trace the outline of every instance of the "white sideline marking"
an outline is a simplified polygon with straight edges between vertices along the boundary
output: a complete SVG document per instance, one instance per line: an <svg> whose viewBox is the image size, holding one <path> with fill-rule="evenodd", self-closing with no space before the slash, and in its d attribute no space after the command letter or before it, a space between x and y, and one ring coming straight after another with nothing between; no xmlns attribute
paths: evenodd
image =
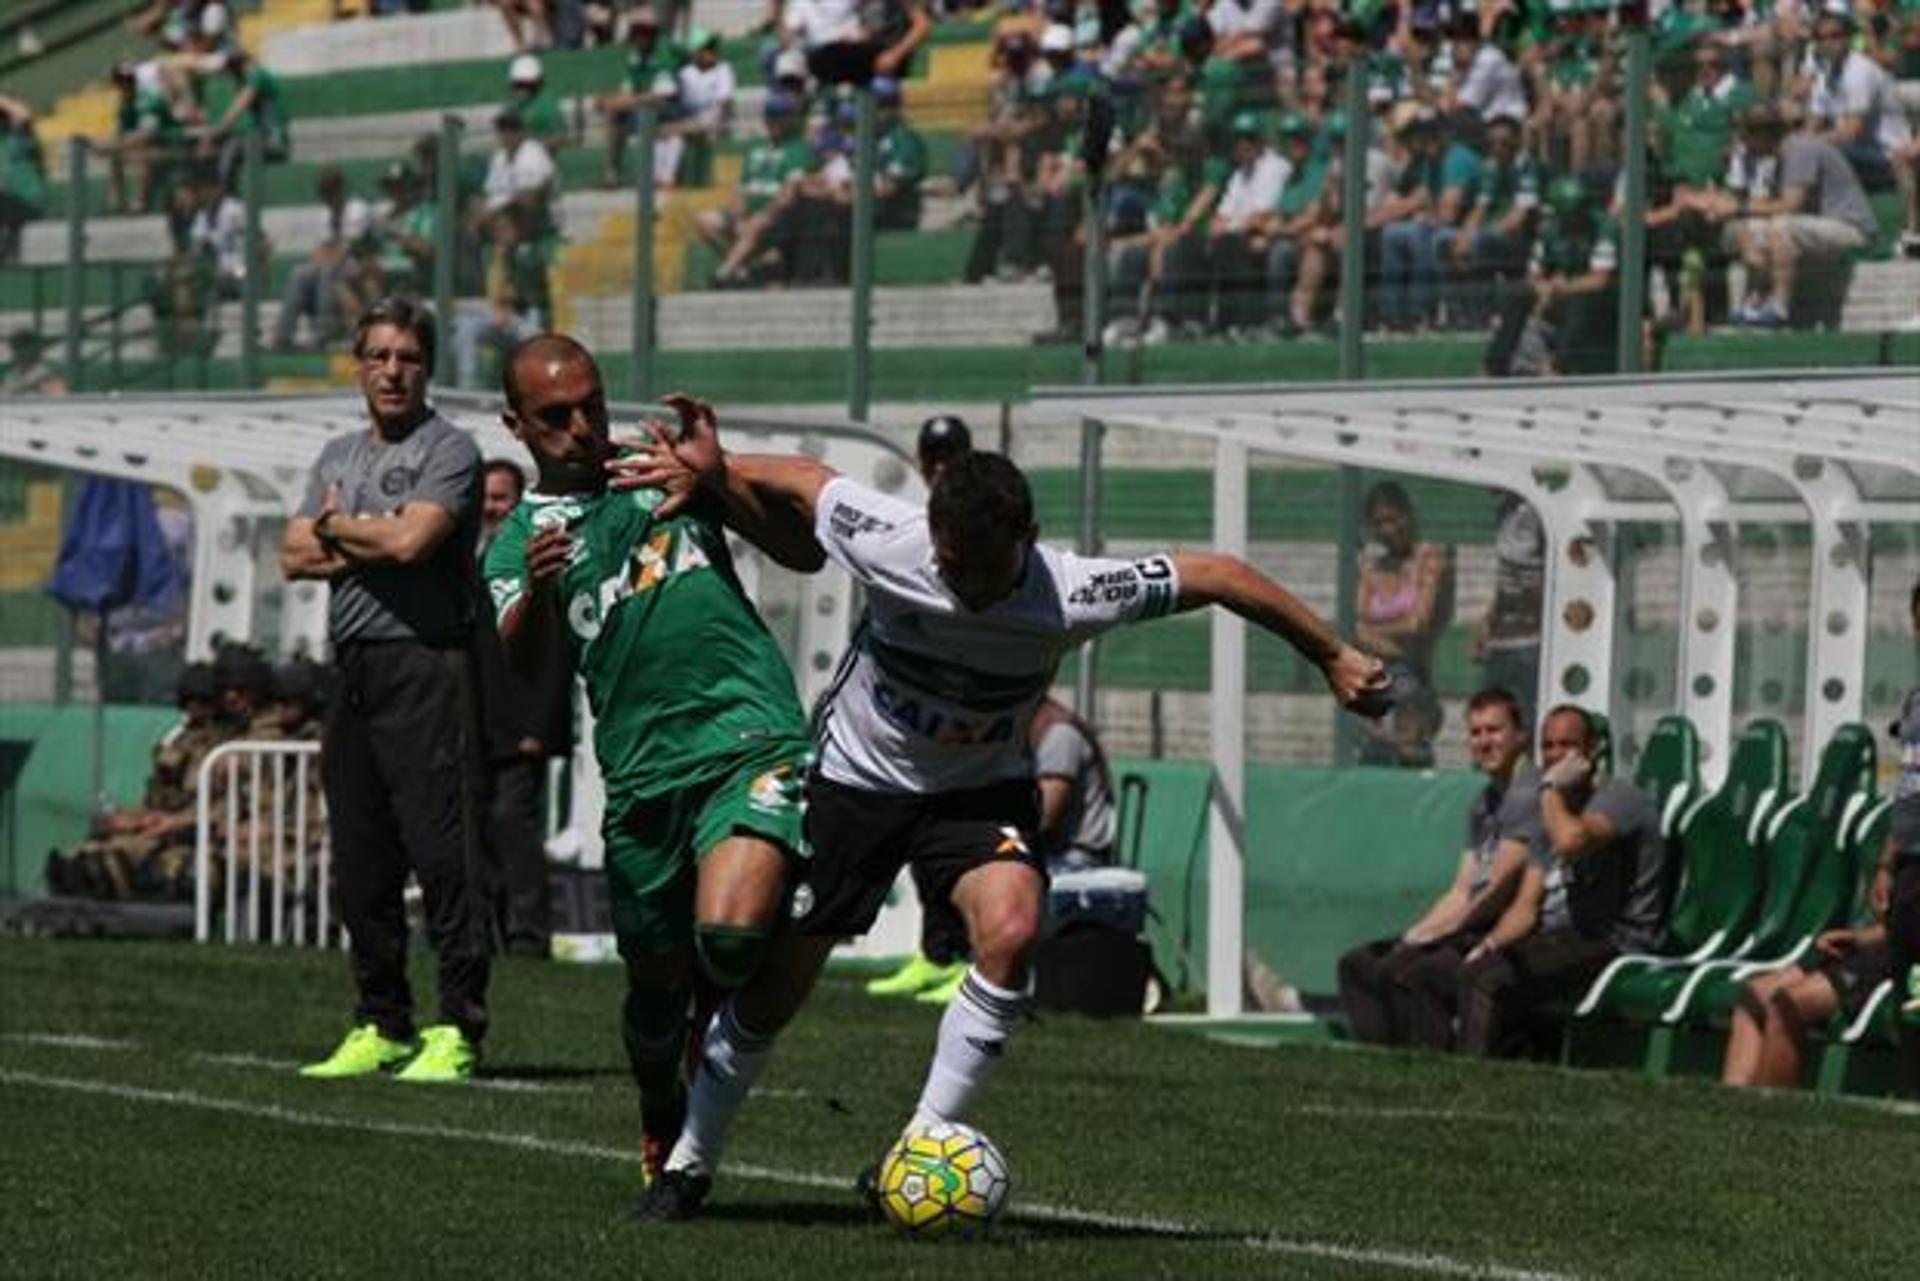
<svg viewBox="0 0 1920 1281"><path fill-rule="evenodd" d="M188 1091L158 1089L83 1078L53 1076L0 1068L0 1082L208 1111L302 1127L440 1140L462 1140L551 1155L637 1164L637 1152L528 1134L344 1117L208 1096ZM1569 1281L1565 1274L1474 1263L1424 1252L1356 1247L1281 1236L1250 1235L1236 1238L1195 1225L1164 1219L1116 1215L1027 1202L1008 1211L1013 1218L1090 1226L1199 1241L1219 1239L1261 1252L1394 1268L1433 1275L1506 1281ZM747 1180L812 1188L848 1190L848 1180L827 1175L731 1163L722 1168L726 1175Z"/></svg>
<svg viewBox="0 0 1920 1281"><path fill-rule="evenodd" d="M103 1038L80 1034L32 1032L0 1034L0 1041L70 1049L128 1051L141 1048L140 1042L132 1040ZM468 1088L520 1093L584 1094L592 1089L587 1085L523 1080L509 1077L482 1077L470 1078L465 1084ZM300 1061L243 1053L193 1053L187 1056L190 1061L223 1067L254 1068L278 1072L296 1071L300 1066ZM758 1099L793 1101L812 1097L811 1092L803 1089L755 1088L750 1097Z"/></svg>
<svg viewBox="0 0 1920 1281"><path fill-rule="evenodd" d="M14 1043L42 1045L73 1049L123 1051L139 1048L136 1041L99 1037L83 1034L33 1032L4 1034L0 1039Z"/></svg>

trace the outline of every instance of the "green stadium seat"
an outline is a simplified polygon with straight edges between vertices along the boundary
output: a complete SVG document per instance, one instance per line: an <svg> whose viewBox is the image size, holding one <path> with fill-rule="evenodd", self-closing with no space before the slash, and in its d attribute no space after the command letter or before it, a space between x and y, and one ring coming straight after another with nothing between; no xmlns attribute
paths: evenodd
<svg viewBox="0 0 1920 1281"><path fill-rule="evenodd" d="M1761 718L1751 723L1736 740L1723 786L1683 815L1677 833L1681 871L1661 951L1619 957L1603 971L1576 1007L1568 1031L1567 1058L1584 1061L1591 1053L1613 1062L1619 1050L1616 1038L1598 1034L1621 1023L1650 1025L1672 998L1661 975L1727 955L1746 935L1763 890L1760 859L1768 824L1779 808L1788 784L1787 737L1779 722Z"/></svg>
<svg viewBox="0 0 1920 1281"><path fill-rule="evenodd" d="M1656 722L1641 751L1634 773L1634 783L1652 798L1661 816L1661 832L1671 841L1677 837L1681 817L1700 795L1698 732L1683 715L1667 715Z"/></svg>
<svg viewBox="0 0 1920 1281"><path fill-rule="evenodd" d="M1822 1093L1886 1093L1895 1088L1898 1079L1897 1050L1897 1001L1893 982L1889 978L1879 983L1856 1017L1849 1020L1839 1011L1821 1033L1826 1043L1818 1064L1815 1086ZM1884 798L1862 815L1855 827L1854 859L1858 874L1852 922L1858 927L1872 923L1873 917L1866 904L1878 856L1891 820L1892 799Z"/></svg>
<svg viewBox="0 0 1920 1281"><path fill-rule="evenodd" d="M1661 1016L1662 1024L1723 1023L1745 982L1756 975L1798 963L1811 952L1814 936L1847 920L1858 880L1857 845L1853 838L1859 819L1874 805L1876 753L1872 734L1864 725L1842 725L1825 749L1811 791L1788 805L1772 824L1765 855L1768 879L1766 895L1752 931L1731 957L1695 966Z"/></svg>

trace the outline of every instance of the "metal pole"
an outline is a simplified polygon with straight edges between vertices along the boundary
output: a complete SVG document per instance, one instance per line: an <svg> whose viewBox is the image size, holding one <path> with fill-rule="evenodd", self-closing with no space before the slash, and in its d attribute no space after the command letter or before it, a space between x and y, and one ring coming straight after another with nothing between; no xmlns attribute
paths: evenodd
<svg viewBox="0 0 1920 1281"><path fill-rule="evenodd" d="M1103 380L1103 335L1106 288L1106 240L1101 206L1104 174L1099 169L1105 158L1090 149L1083 200L1084 254L1082 291L1083 325L1083 385L1098 386ZM1084 556L1098 555L1102 549L1101 515L1102 497L1101 469L1104 423L1084 418L1081 425L1078 549ZM1080 651L1075 683L1075 710L1089 726L1097 722L1097 643L1090 641Z"/></svg>
<svg viewBox="0 0 1920 1281"><path fill-rule="evenodd" d="M855 422L868 421L871 390L871 318L874 269L874 188L876 160L876 120L875 99L869 86L856 87L856 158L853 197L851 244L851 325L848 382L848 417Z"/></svg>
<svg viewBox="0 0 1920 1281"><path fill-rule="evenodd" d="M91 815L99 816L107 809L104 787L104 752L107 669L109 658L108 633L108 610L102 609L95 614L94 663L94 699L90 761L90 791Z"/></svg>
<svg viewBox="0 0 1920 1281"><path fill-rule="evenodd" d="M259 307L265 267L261 229L263 198L264 147L261 129L249 124L244 137L242 199L245 210L245 259L241 287L241 353L242 386L251 389L261 386L259 327Z"/></svg>
<svg viewBox="0 0 1920 1281"><path fill-rule="evenodd" d="M1365 228L1367 185L1366 164L1370 126L1367 98L1368 64L1364 52L1347 65L1341 105L1346 118L1346 134L1343 142L1342 225L1343 232L1340 301L1340 375L1343 380L1361 380L1364 376L1363 330L1365 315L1366 255Z"/></svg>
<svg viewBox="0 0 1920 1281"><path fill-rule="evenodd" d="M1618 288L1618 370L1622 373L1639 373L1642 367L1641 325L1645 304L1646 278L1646 162L1650 68L1651 57L1649 34L1642 20L1624 31L1627 85L1624 130L1625 188L1621 224L1621 276Z"/></svg>
<svg viewBox="0 0 1920 1281"><path fill-rule="evenodd" d="M639 163L636 178L636 223L634 241L634 270L630 342L629 395L640 402L651 398L655 344L654 249L656 202L654 159L657 145L658 107L649 104L639 107L638 134Z"/></svg>
<svg viewBox="0 0 1920 1281"><path fill-rule="evenodd" d="M1207 1014L1216 1019L1241 1013L1244 940L1245 825L1244 821L1245 719L1247 658L1245 621L1226 609L1215 609L1210 617L1210 752L1214 769L1208 812L1207 963L1206 980ZM1244 557L1247 550L1247 449L1241 442L1223 440L1217 443L1213 485L1214 549L1219 552Z"/></svg>
<svg viewBox="0 0 1920 1281"><path fill-rule="evenodd" d="M123 372L123 265L118 259L108 263L109 283L109 325L108 368L109 385L117 389L122 385Z"/></svg>
<svg viewBox="0 0 1920 1281"><path fill-rule="evenodd" d="M65 310L64 361L66 382L72 392L83 390L82 367L82 323L85 249L85 209L87 194L87 165L88 143L85 137L75 136L69 139L68 161L67 253L64 276L64 306Z"/></svg>
<svg viewBox="0 0 1920 1281"><path fill-rule="evenodd" d="M433 283L435 312L440 338L437 347L435 378L444 384L453 377L453 337L455 326L455 290L460 214L458 194L458 174L461 122L450 113L442 118L436 155L436 205Z"/></svg>
<svg viewBox="0 0 1920 1281"><path fill-rule="evenodd" d="M1357 606L1354 590L1359 562L1359 530L1366 474L1362 468L1347 466L1339 469L1340 485L1339 524L1336 549L1335 627L1340 636L1351 639L1356 634ZM1358 732L1355 720L1335 707L1332 713L1334 720L1334 764L1351 765L1358 756Z"/></svg>
<svg viewBox="0 0 1920 1281"><path fill-rule="evenodd" d="M1083 385L1096 386L1102 382L1104 307L1107 292L1106 269L1106 237L1101 207L1102 175L1088 172L1084 202L1085 251L1083 270L1083 344L1084 350Z"/></svg>
<svg viewBox="0 0 1920 1281"><path fill-rule="evenodd" d="M1101 467L1104 424L1094 419L1083 419L1081 430L1079 507L1077 549L1084 556L1098 556L1103 548L1100 516L1102 503ZM1096 722L1096 688L1097 644L1090 641L1080 649L1075 682L1075 710L1090 726ZM1090 381L1097 381L1097 361Z"/></svg>

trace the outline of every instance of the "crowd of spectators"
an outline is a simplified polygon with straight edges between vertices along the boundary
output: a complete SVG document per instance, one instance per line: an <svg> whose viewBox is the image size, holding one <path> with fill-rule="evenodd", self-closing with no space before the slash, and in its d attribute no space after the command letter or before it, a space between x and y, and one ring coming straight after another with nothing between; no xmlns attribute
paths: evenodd
<svg viewBox="0 0 1920 1281"><path fill-rule="evenodd" d="M1580 0L1140 0L1005 0L989 16L989 98L939 175L901 100L935 25L969 8L912 1L772 0L759 34L760 121L736 120L741 64L677 2L501 0L523 50L615 45L626 54L621 81L573 105L548 88L538 52L513 58L495 121L497 148L487 171L461 174L455 286L473 309L450 329L466 366L551 317L550 273L559 245L558 158L589 123L604 126L603 182L628 183L638 110L656 109L655 185L708 186L719 143L746 146L739 182L693 228L713 253L712 283L725 287L840 282L848 277L853 174L853 85L871 85L880 110L877 218L883 231L918 228L927 193L959 193L974 231L961 278L1051 281L1063 340L1081 331L1087 210L1095 210L1107 243L1106 341L1296 336L1338 326L1342 271L1364 262L1365 327L1377 333L1486 333L1485 370L1494 375L1609 371L1618 363L1626 31L1633 8ZM1653 53L1647 199L1648 342L1679 328L1835 326L1854 261L1869 252L1920 252L1920 5L1911 0L1655 0L1646 18ZM226 221L249 131L272 162L291 154L291 132L278 80L237 46L223 0L158 0L129 21L160 44L155 56L114 68L120 106L115 138L102 142L111 208L170 213L176 255L147 291L173 352L206 344L209 314L240 278ZM381 289L430 285L437 218L431 146L394 162L359 221L328 197L330 236L288 285L275 345L333 342ZM26 105L0 100L0 262L15 254L21 225L46 211L46 168ZM1342 211L1349 129L1364 131L1364 254L1349 254ZM1903 227L1894 244L1872 202L1883 191L1896 198ZM1349 121L1345 81L1365 75L1365 117ZM341 16L409 11L416 6L374 0ZM199 171L210 169L225 195L212 198Z"/></svg>
<svg viewBox="0 0 1920 1281"><path fill-rule="evenodd" d="M1492 374L1609 369L1615 365L1625 79L1622 7L1501 0L1475 8L1434 1L1359 5L1273 0L1154 1L1136 14L1051 0L1043 14L1011 0L993 31L994 90L961 182L976 189L980 231L966 277L1077 279L1079 185L1086 181L1089 102L1105 101L1116 128L1104 161L1099 212L1110 248L1109 339L1293 334L1332 320L1343 257L1344 80L1356 66L1366 73L1366 325L1387 331L1494 330L1486 364ZM1870 193L1900 193L1904 251L1920 254L1919 149L1909 117L1919 103L1920 51L1920 8L1911 4L1763 5L1676 0L1653 11L1648 257L1668 326L1698 330L1715 321L1764 326L1834 324L1847 261L1880 239ZM1731 263L1745 266L1744 296L1726 297Z"/></svg>

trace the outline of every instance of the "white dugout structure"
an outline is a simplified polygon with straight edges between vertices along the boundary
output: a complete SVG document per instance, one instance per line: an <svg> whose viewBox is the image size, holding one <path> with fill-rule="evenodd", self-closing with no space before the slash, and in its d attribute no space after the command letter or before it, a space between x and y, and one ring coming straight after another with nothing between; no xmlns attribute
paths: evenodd
<svg viewBox="0 0 1920 1281"><path fill-rule="evenodd" d="M1630 586L1622 533L1637 524L1678 526L1678 605L1672 703L1650 711L1685 713L1701 733L1704 782L1717 784L1736 725L1735 692L1740 667L1779 661L1780 653L1736 644L1742 603L1741 544L1747 528L1801 530L1809 542L1808 588L1775 630L1806 640L1800 763L1806 777L1833 728L1868 714L1868 618L1894 604L1903 623L1907 594L1920 574L1920 372L1880 376L1779 374L1685 378L1402 384L1382 388L1235 386L1041 390L1035 406L1117 428L1203 437L1213 442L1213 547L1244 556L1249 543L1248 474L1263 459L1291 459L1492 487L1516 494L1538 510L1547 543L1538 707L1570 701L1622 720L1622 644ZM1249 637L1242 619L1216 610L1211 621L1210 754L1212 782L1208 821L1207 984L1209 1017L1240 1014L1245 908L1245 761ZM1887 563L1876 576L1876 547Z"/></svg>
<svg viewBox="0 0 1920 1281"><path fill-rule="evenodd" d="M222 639L246 640L277 656L326 656L326 591L319 583L286 583L277 566L285 523L303 501L311 469L326 442L338 435L368 429L360 395L289 396L245 395L148 398L78 397L12 402L0 418L0 458L162 486L180 493L192 511L194 535L187 648L189 660L208 659ZM230 744L208 758L200 771L196 924L197 938L304 943L328 937L326 847L310 839L324 822L323 806L309 803L310 754L273 744ZM850 582L837 569L806 577L788 573L736 541L736 569L794 666L801 695L808 702L823 691L850 636L856 612ZM804 453L890 493L923 491L909 459L879 432L852 425L786 423L729 414L725 425L731 447L748 451ZM501 423L499 397L448 393L434 398L440 413L474 434L484 457L514 459L531 475L530 459ZM572 817L588 841L583 861L597 864L601 794L588 725L582 728L573 760ZM639 433L645 420L668 417L658 406L611 405L616 434Z"/></svg>
<svg viewBox="0 0 1920 1281"><path fill-rule="evenodd" d="M1870 671L1868 618L1903 612L1920 564L1920 373L1879 375L1798 373L1514 383L1041 389L1033 398L1039 414L1211 442L1213 547L1245 555L1249 540L1249 473L1276 464L1350 467L1510 491L1538 510L1547 538L1539 705L1569 701L1610 713L1616 723L1678 710L1699 728L1706 780L1716 782L1740 716L1736 687L1760 673L1804 690L1797 735L1804 772L1836 725L1861 719L1886 698ZM196 520L189 654L204 658L218 637L249 638L280 654L324 650L324 595L314 584L281 584L275 562L283 522L302 497L311 462L331 435L365 428L358 396L242 397L48 400L10 404L0 434L0 457L166 485L186 496ZM1215 610L1210 627L1207 991L1210 1016L1239 1014L1243 947L1248 636L1238 617ZM855 606L843 575L797 578L743 555L741 573L792 658L803 697L821 690L850 634ZM878 432L847 424L774 422L726 415L729 438L745 449L806 452L889 492L919 487L906 458ZM1670 543L1678 581L1673 636L1629 664L1636 585L1631 530L1653 527ZM1806 575L1770 592L1767 621L1742 643L1738 624L1758 593L1742 566L1749 538L1784 535L1806 545ZM523 459L489 397L443 396L436 403L452 420L475 431L485 455ZM1676 694L1657 707L1633 707L1634 667L1653 662ZM580 753L576 795L597 815L589 752ZM269 915L278 939L280 913L245 912L253 938ZM636 423L649 408L615 405L615 423Z"/></svg>

